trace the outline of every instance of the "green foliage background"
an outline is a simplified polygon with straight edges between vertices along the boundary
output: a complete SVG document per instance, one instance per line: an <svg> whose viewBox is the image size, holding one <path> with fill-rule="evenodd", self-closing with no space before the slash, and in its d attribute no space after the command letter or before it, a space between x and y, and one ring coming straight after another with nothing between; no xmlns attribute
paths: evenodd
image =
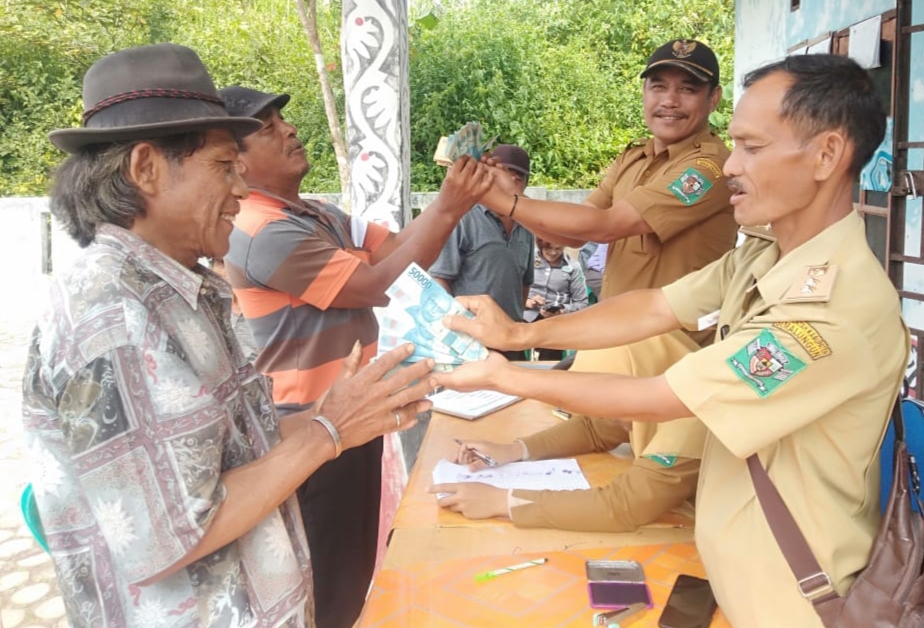
<svg viewBox="0 0 924 628"><path fill-rule="evenodd" d="M712 120L720 131L726 127L731 108L734 0L469 0L411 21L412 185L417 190L436 190L444 174L431 160L438 139L474 119L501 142L517 143L529 150L534 161L533 184L564 188L593 186L612 158L631 140L646 135L640 104L639 73L654 47L674 37L694 37L710 44L720 57L726 96ZM314 167L304 183L305 191L339 191L339 180L311 53L292 0L4 0L0 5L0 195L41 195L47 192L49 174L63 156L45 139L48 130L80 125L82 73L99 57L124 47L166 41L188 45L199 52L219 87L233 82L294 95L285 113L298 127ZM325 53L340 108L343 102L339 47L340 1L319 2L318 17Z"/></svg>

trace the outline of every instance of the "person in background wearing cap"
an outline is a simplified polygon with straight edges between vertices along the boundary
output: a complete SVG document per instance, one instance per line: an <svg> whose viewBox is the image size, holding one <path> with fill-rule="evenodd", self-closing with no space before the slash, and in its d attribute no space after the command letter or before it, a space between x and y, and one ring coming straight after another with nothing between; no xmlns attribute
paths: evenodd
<svg viewBox="0 0 924 628"><path fill-rule="evenodd" d="M663 44L652 54L642 75L644 116L653 137L630 144L611 166L599 186L582 205L517 197L496 187L482 199L482 204L530 229L539 238L579 247L586 241L608 242L601 301L633 290L661 287L711 263L734 246L737 229L722 168L730 153L722 140L710 131L708 118L721 98L718 63L713 51L700 41L680 39ZM602 490L562 492L528 492L528 496L514 500L512 493L477 484L460 487L459 499L468 502L471 513L483 512L485 503L494 514L511 514L516 525L619 531L634 529L693 498L706 428L694 418L657 425L627 420L620 424L576 414L571 420L515 443L464 443L458 457L463 462L469 447L482 447L508 461L566 456L591 451L605 451L629 440L636 458L631 468ZM715 333L713 321L696 330L678 330L625 347L578 351L570 370L645 377L659 375L689 351L711 343Z"/></svg>
<svg viewBox="0 0 924 628"><path fill-rule="evenodd" d="M588 306L589 298L585 278L580 264L567 256L562 245L537 238L536 245L534 279L524 306L523 318L527 323L577 311ZM537 348L538 359L542 361L560 361L564 356L564 350Z"/></svg>
<svg viewBox="0 0 924 628"><path fill-rule="evenodd" d="M482 205L477 205L461 219L428 272L453 296L487 294L515 321L522 318L524 304L534 277L533 261L535 241L532 233L509 218L492 212ZM496 178L497 185L509 194L523 195L530 176L530 159L528 153L518 145L497 145L492 154L501 171ZM507 359L520 360L525 358L524 351L506 353Z"/></svg>
<svg viewBox="0 0 924 628"><path fill-rule="evenodd" d="M413 261L426 268L435 259L443 243L462 216L491 184L491 169L468 157L457 160L450 168L435 202L400 233L392 234L386 227L349 216L331 204L299 198L300 185L311 168L295 128L281 113L289 100L288 94L273 94L231 85L219 91L231 116L257 117L263 127L242 140L238 167L251 192L235 221L225 267L259 350L255 368L273 379L273 398L280 416L310 408L333 382L355 343L361 343L363 364L375 356L378 326L371 307L388 304L384 291ZM373 573L377 551L382 472L382 439L376 439L321 467L297 492L313 561L317 623L322 628L350 628L360 614Z"/></svg>
<svg viewBox="0 0 924 628"><path fill-rule="evenodd" d="M229 116L203 64L193 50L169 43L123 50L97 61L84 75L84 126L50 133L52 144L71 154L56 173L50 211L85 250L69 270L54 277L49 307L34 331L23 386L24 433L35 462L33 489L70 625L76 628L159 626L255 626L314 627L311 560L294 493L295 487L327 461L399 427L411 426L430 402L417 401L432 389L426 366L402 369L385 380L384 375L410 353L408 345L357 372L358 348L321 405L277 421L265 380L246 359L230 328L230 291L227 283L197 261L203 258L221 258L227 251L234 218L248 189L237 172L238 140L262 128L259 120Z"/></svg>
<svg viewBox="0 0 924 628"><path fill-rule="evenodd" d="M654 423L695 416L708 427L696 500L695 544L720 608L731 625L740 628L823 627L814 604L846 593L867 564L880 523L879 449L903 380L911 343L895 287L867 243L864 219L854 208L853 189L860 171L874 154L886 130L886 115L874 80L855 61L843 55L793 55L750 72L728 130L736 146L725 165L736 219L743 226L772 225L773 240L750 238L716 262L660 289L637 290L603 301L574 314L527 325L512 323L484 296L460 299L476 318L449 317L446 326L508 349L534 345L589 348L627 344L677 328L696 329L703 319L716 319L720 334L713 344L687 354L662 374L643 378L517 368L498 355L434 376L444 386L459 390L489 389L568 406L592 415ZM782 553L758 497L749 467L762 466L805 539L809 551L821 568L815 577L798 578ZM856 625L843 615L830 625Z"/></svg>

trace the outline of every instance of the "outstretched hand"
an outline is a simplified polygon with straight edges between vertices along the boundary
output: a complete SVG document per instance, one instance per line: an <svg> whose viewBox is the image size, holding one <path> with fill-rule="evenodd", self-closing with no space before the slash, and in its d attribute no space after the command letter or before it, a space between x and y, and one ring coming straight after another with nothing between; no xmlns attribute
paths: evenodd
<svg viewBox="0 0 924 628"><path fill-rule="evenodd" d="M472 336L488 348L500 350L519 350L529 348L525 345L521 345L517 335L522 326L512 321L491 298L485 295L477 296L459 296L455 299L464 307L474 314L473 320L460 315L448 316L443 319L444 325L451 330L463 332Z"/></svg>
<svg viewBox="0 0 924 628"><path fill-rule="evenodd" d="M341 374L329 390L316 404L316 412L325 416L338 429L344 449L361 445L386 433L411 428L416 422L416 414L429 409L431 402L422 398L434 389L436 381L431 374L434 364L433 360L427 360L397 369L400 362L413 353L413 345L406 344L381 356L374 362L358 370L359 358L353 353L348 357Z"/></svg>
<svg viewBox="0 0 924 628"><path fill-rule="evenodd" d="M446 176L440 188L439 197L442 206L450 209L453 214L460 217L479 201L486 192L491 189L494 176L494 169L480 163L468 155L464 155L458 159L448 168Z"/></svg>
<svg viewBox="0 0 924 628"><path fill-rule="evenodd" d="M508 361L499 353L491 351L487 359L461 365L452 371L434 373L433 377L437 385L454 390L464 392L479 390L492 389L497 382L503 379L501 374L505 368L511 368Z"/></svg>

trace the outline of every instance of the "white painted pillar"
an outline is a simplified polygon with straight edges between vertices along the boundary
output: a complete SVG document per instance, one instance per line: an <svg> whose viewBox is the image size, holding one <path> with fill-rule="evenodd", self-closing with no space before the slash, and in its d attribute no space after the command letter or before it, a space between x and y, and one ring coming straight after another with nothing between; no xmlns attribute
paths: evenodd
<svg viewBox="0 0 924 628"><path fill-rule="evenodd" d="M395 232L410 222L410 155L408 55L408 0L344 0L341 39L346 105L347 140L352 189L344 191L350 195L352 214L387 225Z"/></svg>

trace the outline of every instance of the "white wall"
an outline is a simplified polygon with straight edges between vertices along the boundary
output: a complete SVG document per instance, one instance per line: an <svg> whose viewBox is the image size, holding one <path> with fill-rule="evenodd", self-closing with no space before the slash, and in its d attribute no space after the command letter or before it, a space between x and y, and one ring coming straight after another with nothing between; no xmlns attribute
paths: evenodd
<svg viewBox="0 0 924 628"><path fill-rule="evenodd" d="M828 32L840 30L896 7L895 0L801 0L801 7L795 11L790 11L790 3L786 0L736 0L735 67L735 101L739 97L741 81L746 73L762 65L782 58L790 47Z"/></svg>

